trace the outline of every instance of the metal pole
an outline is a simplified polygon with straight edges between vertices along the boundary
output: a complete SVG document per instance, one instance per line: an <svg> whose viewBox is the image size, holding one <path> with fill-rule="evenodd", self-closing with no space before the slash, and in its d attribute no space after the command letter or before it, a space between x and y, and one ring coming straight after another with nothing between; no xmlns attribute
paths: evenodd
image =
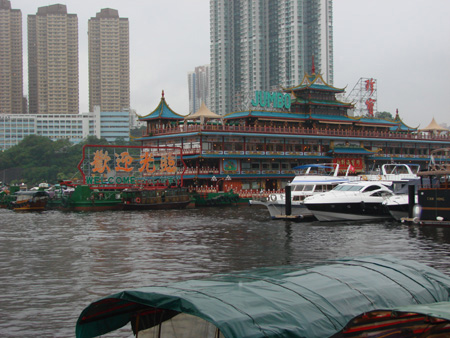
<svg viewBox="0 0 450 338"><path fill-rule="evenodd" d="M415 202L415 185L412 184L408 186L408 218L410 218L410 220L413 216L413 209Z"/></svg>
<svg viewBox="0 0 450 338"><path fill-rule="evenodd" d="M291 186L289 185L288 184L285 188L285 212L286 216L290 216L292 212L291 207Z"/></svg>

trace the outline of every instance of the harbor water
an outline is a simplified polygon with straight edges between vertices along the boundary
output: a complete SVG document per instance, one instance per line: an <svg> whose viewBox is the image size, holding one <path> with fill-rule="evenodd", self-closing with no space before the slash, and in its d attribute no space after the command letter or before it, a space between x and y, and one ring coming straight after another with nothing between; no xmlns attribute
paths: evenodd
<svg viewBox="0 0 450 338"><path fill-rule="evenodd" d="M389 254L402 259L412 259L433 267L450 275L450 228L422 227L389 221L374 223L297 223L289 221L271 221L267 210L257 206L204 208L182 210L134 211L119 211L88 213L72 213L53 211L38 213L18 213L0 208L0 337L74 337L77 317L87 305L100 298L123 290L209 276L213 274L263 267L308 263L341 257Z"/></svg>

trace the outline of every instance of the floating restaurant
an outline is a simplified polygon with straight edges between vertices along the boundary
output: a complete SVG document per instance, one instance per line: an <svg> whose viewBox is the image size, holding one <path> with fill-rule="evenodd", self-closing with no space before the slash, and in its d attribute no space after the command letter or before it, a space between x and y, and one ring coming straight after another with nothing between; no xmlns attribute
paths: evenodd
<svg viewBox="0 0 450 338"><path fill-rule="evenodd" d="M175 147L180 149L186 167L184 171L184 185L200 190L209 189L220 191L234 190L242 195L246 192L282 190L295 176L295 167L303 164L325 162L352 165L357 173L364 173L375 170L385 163L414 163L426 168L430 160L430 151L450 146L448 131L432 127L420 130L405 124L398 114L391 120L369 116L354 117L347 114L354 104L339 101L336 95L344 93L344 89L334 87L326 83L320 74L306 74L299 85L291 88L283 88L283 93L257 92L251 103L254 110L233 112L222 117L212 112L203 104L199 111L187 116L179 115L169 107L163 92L159 105L151 113L138 119L148 125L142 136L136 139L144 147Z"/></svg>

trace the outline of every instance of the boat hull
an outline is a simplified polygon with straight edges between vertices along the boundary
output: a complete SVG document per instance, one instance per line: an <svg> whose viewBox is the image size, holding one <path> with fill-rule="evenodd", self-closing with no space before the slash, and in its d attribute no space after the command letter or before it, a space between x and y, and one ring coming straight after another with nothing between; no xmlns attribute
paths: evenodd
<svg viewBox="0 0 450 338"><path fill-rule="evenodd" d="M248 198L247 201L239 199L239 194L229 191L230 192L206 193L192 193L191 196L194 200L196 208L197 207L223 206L239 204L248 204Z"/></svg>
<svg viewBox="0 0 450 338"><path fill-rule="evenodd" d="M389 198L383 202L383 206L388 210L391 215L395 220L400 221L403 219L408 217L409 211L409 196L406 194L398 194L400 195L395 195ZM417 203L417 194L415 197L415 203Z"/></svg>
<svg viewBox="0 0 450 338"><path fill-rule="evenodd" d="M91 189L89 186L81 185L76 187L74 191L67 195L61 194L54 198L49 199L47 206L47 209L53 209L64 211L79 211L86 212L97 211L120 210L122 202L121 191L109 190L101 190Z"/></svg>
<svg viewBox="0 0 450 338"><path fill-rule="evenodd" d="M11 209L14 211L18 212L37 211L42 211L46 210L46 209L45 205L25 205L21 206L15 206Z"/></svg>
<svg viewBox="0 0 450 338"><path fill-rule="evenodd" d="M122 197L123 201L120 207L124 210L157 210L180 209L186 209L193 201L187 190L183 188L168 188L170 189L144 190L139 189L135 190L124 190L122 193Z"/></svg>
<svg viewBox="0 0 450 338"><path fill-rule="evenodd" d="M250 203L252 205L261 205L266 207L269 212L272 219L278 219L283 218L286 214L286 205L279 203L275 203L267 201L266 202L257 200L251 200ZM313 219L314 217L311 211L302 203L291 204L291 212L290 216L296 217L302 219Z"/></svg>
<svg viewBox="0 0 450 338"><path fill-rule="evenodd" d="M187 200L187 201L178 202L156 203L145 204L129 203L125 203L121 206L123 210L158 210L179 209L184 209L188 207L188 206L191 202L191 200Z"/></svg>
<svg viewBox="0 0 450 338"><path fill-rule="evenodd" d="M438 218L444 221L450 221L450 190L445 188L432 188L428 189L420 189L418 193L418 202L421 207L421 212L420 219L424 221L428 220L433 221L437 220Z"/></svg>
<svg viewBox="0 0 450 338"><path fill-rule="evenodd" d="M121 201L116 203L110 204L106 204L86 205L82 205L79 203L66 207L60 207L59 209L63 211L73 211L90 212L103 211L116 210L120 210L121 208Z"/></svg>
<svg viewBox="0 0 450 338"><path fill-rule="evenodd" d="M319 221L365 221L389 219L392 218L387 209L383 208L381 203L360 203L346 203L338 204L340 203L326 204L323 203L319 204L308 204L307 207Z"/></svg>

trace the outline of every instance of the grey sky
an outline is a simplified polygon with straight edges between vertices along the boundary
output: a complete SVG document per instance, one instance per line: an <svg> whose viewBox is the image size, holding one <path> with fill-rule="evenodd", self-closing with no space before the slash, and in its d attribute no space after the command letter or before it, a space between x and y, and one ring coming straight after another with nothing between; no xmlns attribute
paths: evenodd
<svg viewBox="0 0 450 338"><path fill-rule="evenodd" d="M450 0L334 0L334 85L351 91L360 78L375 78L378 85L378 110L395 113L397 107L404 122L413 127L426 127L433 117L440 123L450 124L450 107L448 103L450 70ZM21 9L23 18L24 52L24 92L27 93L27 65L26 22L28 14L35 14L38 7L59 3L66 4L69 13L77 14L79 27L80 89L80 111L88 111L88 80L87 21L103 8L113 8L118 10L120 16L130 18L131 104L139 115L146 115L156 107L164 89L166 100L171 108L180 114L188 114L187 73L197 66L209 63L209 0L140 0L68 0L64 2L36 0L11 0L12 8Z"/></svg>

